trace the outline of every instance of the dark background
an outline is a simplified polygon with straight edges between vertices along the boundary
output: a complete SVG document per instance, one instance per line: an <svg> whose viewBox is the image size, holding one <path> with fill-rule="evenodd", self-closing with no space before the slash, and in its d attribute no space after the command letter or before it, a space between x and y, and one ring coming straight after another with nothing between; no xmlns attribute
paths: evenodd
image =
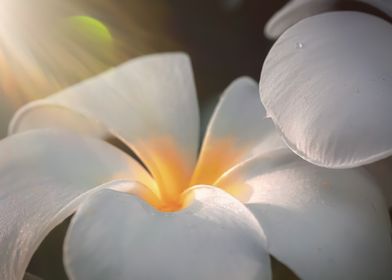
<svg viewBox="0 0 392 280"><path fill-rule="evenodd" d="M112 33L118 49L120 53L112 63L115 64L136 56L149 53L180 50L190 54L193 64L199 95L202 99L221 91L231 80L241 75L249 75L258 79L263 60L272 44L263 34L263 27L272 14L287 2L286 0L276 0L272 1L262 0L129 0L112 0L108 8L108 1L102 0L85 0L73 2L83 2L82 12L100 20L108 26Z"/></svg>
<svg viewBox="0 0 392 280"><path fill-rule="evenodd" d="M4 0L10 3L0 13L0 24L7 25L7 29L12 38L0 34L0 138L5 136L7 123L16 109L29 101L44 97L130 59L145 54L169 51L183 51L188 53L192 59L200 105L209 112L218 96L233 79L242 75L248 75L258 80L263 60L273 43L263 36L264 25L271 15L286 3L287 0L112 0ZM101 22L108 28L112 36L112 41L110 46L77 26L71 26L67 20L75 16L88 16ZM1 16L6 13L6 18Z"/></svg>

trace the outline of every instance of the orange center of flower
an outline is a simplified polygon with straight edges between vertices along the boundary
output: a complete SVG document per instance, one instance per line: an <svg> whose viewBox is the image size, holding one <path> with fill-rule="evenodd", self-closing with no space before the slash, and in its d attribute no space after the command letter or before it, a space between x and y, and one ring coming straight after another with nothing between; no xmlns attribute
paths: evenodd
<svg viewBox="0 0 392 280"><path fill-rule="evenodd" d="M150 204L157 209L164 212L173 212L184 208L184 192L192 186L201 184L210 185L214 185L220 176L227 170L232 167L241 154L242 151L235 146L234 142L229 139L212 141L208 149L202 151L196 167L188 166L192 159L188 158L186 154L179 149L170 138L163 138L150 141L144 142L145 150L149 152L141 156L155 179L156 185L149 187L156 198L148 197L143 198ZM240 188L227 188L227 191L236 195L241 192Z"/></svg>

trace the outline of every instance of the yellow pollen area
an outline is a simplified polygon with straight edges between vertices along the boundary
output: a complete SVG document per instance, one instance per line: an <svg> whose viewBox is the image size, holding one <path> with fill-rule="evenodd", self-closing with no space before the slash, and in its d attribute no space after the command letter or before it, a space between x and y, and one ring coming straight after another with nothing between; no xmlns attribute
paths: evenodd
<svg viewBox="0 0 392 280"><path fill-rule="evenodd" d="M192 177L191 185L206 184L213 185L220 176L231 167L233 166L243 153L244 151L237 146L234 139L228 138L223 139L209 139L209 144L201 150L200 156Z"/></svg>
<svg viewBox="0 0 392 280"><path fill-rule="evenodd" d="M156 209L162 212L175 212L180 210L184 208L183 205L182 201L180 200L178 203L174 202L167 203L160 205L159 205L155 208L158 208Z"/></svg>
<svg viewBox="0 0 392 280"><path fill-rule="evenodd" d="M155 194L159 198L157 203L151 204L157 209L164 212L173 212L182 209L183 205L182 193L188 188L192 172L192 168L189 164L190 160L188 160L187 155L179 149L172 138L168 137L159 138L143 142L144 150L149 152L142 158L155 179L158 190Z"/></svg>
<svg viewBox="0 0 392 280"><path fill-rule="evenodd" d="M208 146L201 151L200 157L195 168L190 167L186 155L179 150L172 139L168 138L162 138L145 142L145 148L149 151L150 155L145 162L154 177L158 187L157 200L148 199L150 204L158 210L164 212L173 212L178 211L186 207L190 202L185 203L184 192L193 186L202 184L220 187L238 198L247 197L248 191L239 186L218 186L215 184L220 177L226 171L234 165L244 152L244 149L240 149L233 139L210 139Z"/></svg>

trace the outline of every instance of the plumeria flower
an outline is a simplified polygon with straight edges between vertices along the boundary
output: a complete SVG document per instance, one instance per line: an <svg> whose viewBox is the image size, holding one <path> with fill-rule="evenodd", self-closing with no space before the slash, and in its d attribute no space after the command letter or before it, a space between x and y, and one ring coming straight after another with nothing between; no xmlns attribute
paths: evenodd
<svg viewBox="0 0 392 280"><path fill-rule="evenodd" d="M265 27L264 32L266 36L272 39L278 38L286 29L305 18L325 12L332 11L336 9L339 5L345 5L366 4L391 17L392 17L392 1L388 0L291 0L268 21Z"/></svg>
<svg viewBox="0 0 392 280"><path fill-rule="evenodd" d="M288 266L302 279L390 279L392 258L391 229L384 197L372 178L361 168L336 170L319 167L300 158L287 147L260 103L257 83L249 78L238 78L226 89L211 119L199 152L199 115L193 76L189 58L185 54L169 53L138 58L47 98L29 104L17 113L10 126L11 136L0 142L0 252L0 279L21 279L32 255L47 234L67 217L76 212L67 231L64 246L64 265L70 279L271 279L270 253ZM137 156L141 162L104 141L109 136L120 138Z"/></svg>

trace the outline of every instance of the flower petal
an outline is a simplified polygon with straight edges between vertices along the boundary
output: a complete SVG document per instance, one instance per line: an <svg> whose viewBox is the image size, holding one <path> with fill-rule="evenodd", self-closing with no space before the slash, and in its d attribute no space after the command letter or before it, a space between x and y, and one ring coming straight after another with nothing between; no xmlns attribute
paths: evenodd
<svg viewBox="0 0 392 280"><path fill-rule="evenodd" d="M273 15L273 16L267 23L264 29L264 35L271 39L275 39L279 37L284 31L296 23L305 18L324 12L332 10L334 6L340 0L292 0L286 4L286 5Z"/></svg>
<svg viewBox="0 0 392 280"><path fill-rule="evenodd" d="M355 4L355 2L368 4L369 5L390 16L392 16L392 2L389 0L290 0L284 7L274 14L270 20L267 23L264 30L266 36L271 39L276 39L287 29L301 20L311 16L325 12L332 11L337 9L337 4L342 4L346 3Z"/></svg>
<svg viewBox="0 0 392 280"><path fill-rule="evenodd" d="M197 156L199 133L199 116L193 74L188 56L178 53L151 55L135 59L98 76L71 87L57 94L36 102L31 103L18 112L9 128L11 133L36 127L49 126L73 128L82 119L90 123L92 131L96 134L102 133L102 127L106 128L110 133L122 140L139 156L150 170L160 185L171 186L162 189L172 192L163 195L171 196L178 193L181 188L188 185ZM75 130L84 131L77 125Z"/></svg>
<svg viewBox="0 0 392 280"><path fill-rule="evenodd" d="M258 219L268 239L271 254L290 267L302 279L392 279L392 257L391 228L387 208L380 190L363 169L334 170L318 167L302 160L288 150L280 150L251 160L234 170L220 184L246 188L250 193L246 204Z"/></svg>
<svg viewBox="0 0 392 280"><path fill-rule="evenodd" d="M45 131L30 131L7 138L0 142L0 229L0 279L14 280L21 279L32 255L46 235L57 225L73 212L84 195L96 187L108 181L119 179L137 180L144 184L153 186L153 182L150 176L138 163L128 156L105 142L61 132Z"/></svg>
<svg viewBox="0 0 392 280"><path fill-rule="evenodd" d="M196 168L191 185L200 184L213 184L226 170L239 163L256 154L271 150L277 149L285 145L276 130L272 121L267 117L264 109L259 99L257 83L251 78L243 77L233 81L223 94L219 102L209 123Z"/></svg>
<svg viewBox="0 0 392 280"><path fill-rule="evenodd" d="M392 25L376 17L356 12L334 12L315 16L302 21L291 28L281 36L268 55L263 67L260 83L261 99L267 111L285 138L286 142L293 151L305 159L317 165L334 168L343 168L359 166L384 158L392 154L392 127L390 123L392 116L392 95L390 91L392 87L392 57L390 53L392 46Z"/></svg>
<svg viewBox="0 0 392 280"><path fill-rule="evenodd" d="M191 200L188 207L178 212L158 212L135 197L122 193L106 190L98 192L89 198L77 212L72 221L66 237L64 255L66 270L71 279L176 279L201 279L205 280L228 279L271 279L269 256L264 249L264 235L257 221L245 206L219 189L208 187L196 187L186 196Z"/></svg>

